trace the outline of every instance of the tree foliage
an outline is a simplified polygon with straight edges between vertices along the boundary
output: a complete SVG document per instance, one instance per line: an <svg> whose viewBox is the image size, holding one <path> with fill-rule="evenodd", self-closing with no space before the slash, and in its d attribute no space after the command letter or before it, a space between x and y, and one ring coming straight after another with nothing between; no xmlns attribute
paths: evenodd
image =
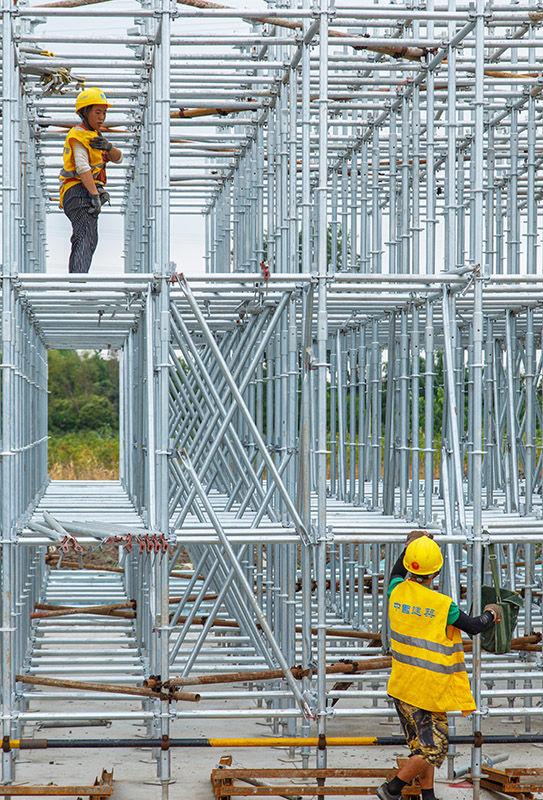
<svg viewBox="0 0 543 800"><path fill-rule="evenodd" d="M111 432L118 430L118 414L119 396L118 383L119 365L116 358L103 359L98 352L90 353L81 353L71 350L50 350L48 356L49 380L49 401L48 420L50 434L64 434L77 431Z"/></svg>

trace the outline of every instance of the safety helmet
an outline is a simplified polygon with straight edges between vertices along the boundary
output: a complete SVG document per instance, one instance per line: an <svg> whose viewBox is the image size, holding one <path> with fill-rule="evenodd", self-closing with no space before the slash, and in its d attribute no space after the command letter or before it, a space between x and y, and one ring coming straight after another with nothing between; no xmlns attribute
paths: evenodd
<svg viewBox="0 0 543 800"><path fill-rule="evenodd" d="M78 112L85 107L97 104L97 105L104 104L110 109L111 105L108 101L106 96L102 90L97 87L90 87L80 92L76 99L76 107L75 105L76 112Z"/></svg>
<svg viewBox="0 0 543 800"><path fill-rule="evenodd" d="M408 572L423 576L433 574L439 571L443 564L443 557L440 548L434 540L425 535L411 542L406 549L404 556L403 563Z"/></svg>

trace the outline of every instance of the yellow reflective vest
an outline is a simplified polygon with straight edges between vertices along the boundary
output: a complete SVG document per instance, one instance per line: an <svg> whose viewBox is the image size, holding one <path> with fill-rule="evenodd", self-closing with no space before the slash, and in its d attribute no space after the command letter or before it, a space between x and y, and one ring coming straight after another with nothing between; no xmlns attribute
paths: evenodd
<svg viewBox="0 0 543 800"><path fill-rule="evenodd" d="M465 714L472 713L476 708L465 666L463 646L459 629L452 626L447 626L447 618L452 599L412 580L405 580L392 589L389 600L389 612L392 659L392 669L387 689L390 696L422 709L438 712L461 711Z"/></svg>
<svg viewBox="0 0 543 800"><path fill-rule="evenodd" d="M63 168L60 173L59 178L61 182L60 191L60 200L59 205L62 209L63 203L64 195L68 188L76 184L82 182L76 171L74 154L72 141L76 140L83 144L87 150L89 155L89 162L94 180L101 185L105 185L106 181L105 166L108 160L103 151L95 149L90 146L89 141L98 135L96 131L87 129L79 125L72 128L66 136L63 153Z"/></svg>

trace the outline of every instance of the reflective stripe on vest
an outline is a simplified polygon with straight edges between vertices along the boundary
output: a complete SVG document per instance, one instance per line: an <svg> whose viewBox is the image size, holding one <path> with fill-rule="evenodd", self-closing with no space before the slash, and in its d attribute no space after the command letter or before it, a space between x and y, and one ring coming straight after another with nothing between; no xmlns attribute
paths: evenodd
<svg viewBox="0 0 543 800"><path fill-rule="evenodd" d="M452 598L411 580L405 580L393 588L389 602L390 633L392 654L392 668L387 692L393 697L417 707L434 712L459 711L468 713L476 709L471 691L464 661L464 653L459 629L446 625Z"/></svg>
<svg viewBox="0 0 543 800"><path fill-rule="evenodd" d="M76 170L68 171L62 168L60 172L60 176L65 179L72 178L78 178L79 176ZM99 164L93 165L92 169L100 169L105 165L106 161L101 161Z"/></svg>
<svg viewBox="0 0 543 800"><path fill-rule="evenodd" d="M397 661L424 669L427 669L438 673L449 674L456 672L466 672L465 665L464 663L459 663L448 665L438 664L421 658L417 658L396 652L392 649L393 656Z"/></svg>
<svg viewBox="0 0 543 800"><path fill-rule="evenodd" d="M461 642L449 645L444 645L411 636L405 636L395 631L391 631L391 639L403 644L419 647L430 651L447 655L451 655L456 652L463 652L463 646Z"/></svg>

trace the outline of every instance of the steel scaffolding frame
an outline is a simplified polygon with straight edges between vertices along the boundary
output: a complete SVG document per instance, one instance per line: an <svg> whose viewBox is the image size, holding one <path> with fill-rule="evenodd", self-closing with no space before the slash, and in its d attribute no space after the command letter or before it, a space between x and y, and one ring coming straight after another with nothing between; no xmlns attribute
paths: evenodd
<svg viewBox="0 0 543 800"><path fill-rule="evenodd" d="M541 629L543 510L543 272L537 263L542 231L541 12L537 4L436 2L336 7L325 0L235 10L200 0L146 0L130 5L72 0L36 7L5 0L2 6L2 124L1 661L2 734L9 744L30 721L63 718L64 713L45 711L15 676L52 671L72 630L102 631L116 648L133 634L144 676L195 676L280 668L286 677L203 692L199 708L147 698L110 718L140 720L155 738L167 737L188 719L266 719L285 736L325 734L330 720L387 719L386 669L349 675L355 690L335 686L324 668L342 659L361 659L388 645L384 583L409 529L431 529L448 554L439 587L478 614L487 545L495 541L504 584L525 594L518 635ZM124 215L124 275L52 276L45 273L46 217L56 210L58 159L78 85L102 85L115 104L108 121L126 156L111 177L115 212ZM121 483L110 488L50 484L47 477L47 348L114 348L121 359ZM477 639L467 660L478 708L471 727L478 733L496 718L521 718L526 731L541 717L541 647L532 640L506 656L483 655ZM165 535L171 553L123 552L120 580L49 569L44 554L66 532L83 543L144 532ZM48 623L32 621L29 612L44 598L77 597L77 605L135 598L137 618L59 626L58 652L47 655L38 644ZM205 276L170 254L170 217L205 214ZM40 693L41 700L78 697L82 722L99 718L91 703L101 695L67 690ZM83 27L65 32L62 25L126 20L131 26L123 35L90 36ZM119 680L113 657L98 668L83 658L66 666L80 675ZM168 748L157 751L158 775L165 795L172 774ZM472 747L473 797L480 797L481 746ZM14 780L14 751L3 747L2 783ZM177 573L174 565L183 547L191 557L192 573ZM206 22L205 34L189 29L195 21ZM317 767L326 767L326 751L318 749ZM306 671L300 680L289 671L297 663ZM139 667L123 683L140 680Z"/></svg>

